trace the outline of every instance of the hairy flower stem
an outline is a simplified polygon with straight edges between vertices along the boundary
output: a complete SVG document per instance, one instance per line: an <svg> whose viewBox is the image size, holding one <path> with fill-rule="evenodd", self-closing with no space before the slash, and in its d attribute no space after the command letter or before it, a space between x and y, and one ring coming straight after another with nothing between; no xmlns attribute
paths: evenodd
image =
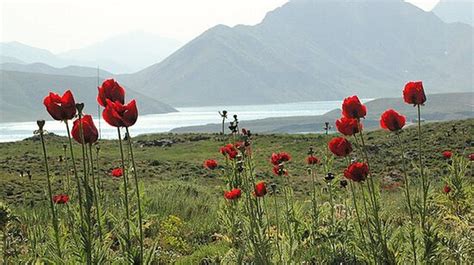
<svg viewBox="0 0 474 265"><path fill-rule="evenodd" d="M89 144L89 150L90 158L89 160L91 165L90 167L90 171L92 182L94 201L96 209L96 215L98 227L98 231L99 239L102 247L103 239L101 221L100 207L99 203L97 190L96 185L96 179L94 169L94 164L92 148L92 144Z"/></svg>
<svg viewBox="0 0 474 265"><path fill-rule="evenodd" d="M118 135L121 160L122 173L124 190L124 203L126 218L125 217L126 238L125 237L126 245L126 250L129 256L131 257L132 253L131 254L130 229L130 217L129 208L128 187L128 182L125 164L124 156L122 139L120 129L121 128L117 127L117 131Z"/></svg>
<svg viewBox="0 0 474 265"><path fill-rule="evenodd" d="M405 149L399 133L396 133L397 138L401 149L401 153L402 167L404 175L405 190L405 194L407 201L412 229L414 228L415 221L412 207L411 203L410 192L409 183L409 179L406 167L405 156L404 157L405 151ZM410 232L410 237L412 248L414 263L416 265L417 261L416 248L416 241L414 233Z"/></svg>
<svg viewBox="0 0 474 265"><path fill-rule="evenodd" d="M127 135L128 142L130 155L131 160L133 169L135 186L137 198L138 210L139 227L140 245L140 259L143 264L144 260L144 252L143 239L144 241L143 234L143 219L142 214L141 199L139 187L138 176L136 165L134 158L133 150L132 146L131 137L128 127L125 127Z"/></svg>
<svg viewBox="0 0 474 265"><path fill-rule="evenodd" d="M98 148L96 148L96 161L97 179L97 192L100 199L102 199L102 195L101 191L102 189L102 185L100 179L100 166L99 157L100 149Z"/></svg>
<svg viewBox="0 0 474 265"><path fill-rule="evenodd" d="M372 247L370 247L374 260L374 264L377 264L377 256L378 254L376 249L376 244L373 236L372 231L370 227L371 220L370 219L369 212L367 206L367 198L365 192L363 183L360 183L359 187L362 195L362 199L364 208L364 211L366 219L366 224L369 237Z"/></svg>
<svg viewBox="0 0 474 265"><path fill-rule="evenodd" d="M71 191L70 182L69 168L68 161L67 150L67 146L65 146L64 151L64 164L65 168L66 182L66 191L69 196L70 196L70 189Z"/></svg>
<svg viewBox="0 0 474 265"><path fill-rule="evenodd" d="M332 234L334 233L335 229L335 219L334 202L333 193L332 180L330 180L327 182L327 186L329 194L329 202L331 210L330 209L331 215L331 220L330 233ZM332 239L333 234L331 237L329 240L331 244L333 252L333 255L336 255L336 246Z"/></svg>
<svg viewBox="0 0 474 265"><path fill-rule="evenodd" d="M272 195L273 197L274 206L275 210L275 214L276 230L275 241L279 257L279 260L280 264L283 263L282 256L282 252L279 241L280 233L280 226L279 217L279 211L276 194L276 190L274 190Z"/></svg>
<svg viewBox="0 0 474 265"><path fill-rule="evenodd" d="M362 131L362 126L358 118L359 136L360 134L362 152L365 158L365 160L369 168L368 186L369 192L372 197L372 202L373 214L375 218L375 222L377 233L382 244L382 249L385 261L383 262L389 262L388 249L386 239L382 232L382 226L381 221L379 215L379 207L374 184L369 160L368 155L366 150L366 146L364 138Z"/></svg>
<svg viewBox="0 0 474 265"><path fill-rule="evenodd" d="M60 246L59 231L59 227L55 208L53 202L52 198L53 198L51 183L48 163L47 156L46 148L44 138L44 132L41 125L39 132L42 145L44 160L45 169L47 178L47 184L50 208L50 209L52 213L52 221L55 237L57 253L59 258L62 258L61 245ZM6 233L4 233L4 240L6 240ZM5 249L6 245L4 245Z"/></svg>
<svg viewBox="0 0 474 265"><path fill-rule="evenodd" d="M310 173L312 181L313 192L312 197L312 205L313 217L312 215L313 221L313 225L316 230L317 227L319 222L318 221L319 215L317 199L316 177L316 174L313 166L311 169L310 167ZM317 237L316 233L313 233L313 238L315 245L316 243L316 237Z"/></svg>
<svg viewBox="0 0 474 265"><path fill-rule="evenodd" d="M85 244L86 255L87 263L88 265L92 264L92 223L91 212L93 197L93 193L92 195L88 180L88 170L87 151L85 145L84 135L82 121L82 114L79 110L78 120L79 118L79 129L81 142L82 153L83 157L84 185L84 189L86 194L85 207L86 230L87 236Z"/></svg>
<svg viewBox="0 0 474 265"><path fill-rule="evenodd" d="M349 183L351 191L353 203L356 214L357 222L358 220L359 230L360 236L362 237L364 245L366 245L366 241L365 236L363 232L361 218L360 220L360 215L358 207L356 195L354 187L354 185L351 180ZM347 164L350 165L350 160L348 156L347 159Z"/></svg>
<svg viewBox="0 0 474 265"><path fill-rule="evenodd" d="M418 153L419 157L420 173L422 184L423 195L422 198L421 221L421 226L424 232L426 229L426 224L427 204L428 196L429 184L425 178L423 161L422 156L422 141L421 136L422 138L421 125L421 108L419 104L417 105L418 125Z"/></svg>
<svg viewBox="0 0 474 265"><path fill-rule="evenodd" d="M67 132L69 145L70 153L72 161L73 166L74 174L76 181L78 197L78 201L80 217L81 221L81 226L84 226L84 220L83 207L82 203L83 203L82 195L81 180L78 174L77 168L76 166L73 148L72 143L72 139L68 122L66 119L65 121Z"/></svg>

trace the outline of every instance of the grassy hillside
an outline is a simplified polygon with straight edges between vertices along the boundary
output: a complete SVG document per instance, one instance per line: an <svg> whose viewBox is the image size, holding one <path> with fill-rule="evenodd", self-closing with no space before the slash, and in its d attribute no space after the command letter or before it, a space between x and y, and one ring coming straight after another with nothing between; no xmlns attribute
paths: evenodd
<svg viewBox="0 0 474 265"><path fill-rule="evenodd" d="M156 242L160 247L158 260L163 263L196 264L205 260L218 262L230 248L223 237L219 209L222 204L223 181L220 177L220 170L214 171L205 170L202 165L205 159L214 158L222 165L224 160L218 149L225 143L219 134L156 134L133 138L138 171L144 190L146 225L147 247ZM39 216L34 226L40 229L48 227L45 189L46 181L40 142L36 136L19 142L0 143L0 188L1 200L8 203L15 213L21 216L30 216L33 212ZM309 147L314 147L318 157L325 156L327 141L333 137L319 134L294 135L276 134L256 134L253 138L253 153L257 178L284 186L284 178L273 176L269 159L272 152L285 151L292 155L292 160L288 165L290 175L288 179L295 192L297 200L305 208L309 207L309 197L311 190L311 179L307 174L307 166L304 161ZM447 175L447 162L440 153L451 149L456 155L465 156L474 152L473 136L474 119L428 124L423 126L423 152L434 193L440 193L443 185L441 178ZM402 174L398 145L393 134L379 130L366 133L366 137L373 173L381 187L381 198L384 213L391 213L391 219L401 212L402 206L402 189L390 188L390 182ZM119 166L119 155L116 140L101 140L100 147L99 177L104 184L103 191L106 195L106 219L115 222L112 215L121 214L119 204L114 199L121 191L121 181L110 177L110 170ZM54 193L63 192L65 183L65 162L61 158L66 138L50 135L46 140ZM407 159L416 159L416 129L408 128L400 135L407 146ZM337 181L342 178L343 160L336 159L333 169ZM168 140L173 142L170 147L148 146L160 140ZM415 186L419 185L416 170L410 165L409 170ZM324 191L325 183L322 175L317 171L317 185ZM348 191L338 187L337 198L348 198ZM35 252L47 255L48 249L41 245L35 245ZM76 154L80 154L80 145L74 144ZM81 159L77 158L76 164L81 168ZM327 195L323 194L321 200L327 200ZM27 175L30 171L31 180Z"/></svg>
<svg viewBox="0 0 474 265"><path fill-rule="evenodd" d="M76 102L85 102L85 111L88 113L97 113L97 77L85 77L65 75L50 75L35 73L8 71L0 71L1 86L0 87L0 122L10 122L31 121L39 119L47 119L50 118L42 103L44 98L51 91L61 94L68 89L74 90ZM126 100L134 98L139 102L138 108L142 114L161 113L166 113L176 111L174 108L151 97L138 92L134 90L127 89L129 96Z"/></svg>

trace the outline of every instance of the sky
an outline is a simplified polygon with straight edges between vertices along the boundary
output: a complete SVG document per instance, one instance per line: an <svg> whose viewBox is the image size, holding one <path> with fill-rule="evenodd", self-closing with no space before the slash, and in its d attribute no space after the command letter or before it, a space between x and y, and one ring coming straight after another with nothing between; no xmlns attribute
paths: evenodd
<svg viewBox="0 0 474 265"><path fill-rule="evenodd" d="M0 42L17 41L36 47L47 49L55 53L83 47L114 36L132 31L142 31L177 40L184 44L209 28L219 24L224 24L230 26L241 24L253 25L259 23L268 11L273 10L289 0L99 0L0 0ZM439 0L406 0L429 12Z"/></svg>

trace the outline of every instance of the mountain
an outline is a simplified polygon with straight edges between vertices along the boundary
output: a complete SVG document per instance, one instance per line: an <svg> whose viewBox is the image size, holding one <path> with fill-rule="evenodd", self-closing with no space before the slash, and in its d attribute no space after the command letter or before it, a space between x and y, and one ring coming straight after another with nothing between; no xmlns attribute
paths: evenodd
<svg viewBox="0 0 474 265"><path fill-rule="evenodd" d="M125 75L118 77L134 88L143 92L159 95L160 99L174 106L272 103L340 99L356 91L363 98L398 96L400 88L409 80L424 80L425 85L433 92L471 91L473 86L473 28L463 24L446 24L431 12L426 12L401 0L361 1L333 0L294 0L268 13L262 22L254 26L239 25L234 27L219 25L206 31L161 62L132 75Z"/></svg>
<svg viewBox="0 0 474 265"><path fill-rule="evenodd" d="M321 132L325 122L329 122L335 131L335 120L341 117L341 109L336 109L323 115L271 118L255 120L241 120L239 123L242 128L247 128L254 132L261 133L290 133L313 132ZM427 96L428 100L422 108L422 118L427 121L438 121L459 120L463 119L474 118L473 106L474 106L474 92L458 93L432 94ZM365 129L376 129L380 128L379 123L380 115L388 108L392 108L398 111L407 117L408 124L417 120L417 110L411 105L405 104L400 96L396 98L387 98L377 99L366 103L368 111L367 115L363 122ZM173 129L172 132L181 133L188 133L219 132L221 129L221 123L198 126L192 126Z"/></svg>
<svg viewBox="0 0 474 265"><path fill-rule="evenodd" d="M96 100L97 92L97 77L86 77L59 75L48 75L37 73L32 73L8 71L0 71L0 78L1 82L0 91L0 122L9 122L30 121L40 119L51 119L43 106L43 98L51 91L62 94L67 88L73 90L76 101L85 103L85 112L90 113L96 116L97 110L97 104ZM140 114L165 113L177 111L175 109L165 104L127 87L127 101L133 98L137 100L138 109Z"/></svg>
<svg viewBox="0 0 474 265"><path fill-rule="evenodd" d="M59 68L53 67L43 63L22 64L16 63L0 63L0 70L21 72L38 73L42 74L59 75L75 76L92 77L97 77L98 73L96 68L77 66L70 66ZM109 72L99 69L99 77L104 78L113 76L113 74Z"/></svg>
<svg viewBox="0 0 474 265"><path fill-rule="evenodd" d="M178 49L181 45L178 41L171 39L161 37L157 35L146 33L141 31L137 31L116 36L95 44L79 49L71 50L57 55L62 58L85 61L101 66L107 67L106 69L115 73L120 73L135 72L162 60Z"/></svg>
<svg viewBox="0 0 474 265"><path fill-rule="evenodd" d="M431 10L444 21L448 23L457 22L465 23L474 26L474 0L442 0Z"/></svg>
<svg viewBox="0 0 474 265"><path fill-rule="evenodd" d="M0 55L0 64L7 63L14 63L19 64L23 64L26 63L18 59L13 57Z"/></svg>
<svg viewBox="0 0 474 265"><path fill-rule="evenodd" d="M5 42L0 44L0 54L7 59L4 61L2 57L2 62L25 63L34 63L39 62L47 64L52 66L59 67L63 67L69 64L74 64L73 62L69 62L58 57L49 51L47 50L34 47L23 44L19 42Z"/></svg>
<svg viewBox="0 0 474 265"><path fill-rule="evenodd" d="M109 72L118 73L128 73L135 72L162 60L179 48L181 44L178 41L138 31L140 32L132 32L112 37L105 40L80 49L76 49L56 54L44 49L34 47L18 42L8 42L0 43L0 63L22 63L27 64L40 63L59 68L75 65L79 66L96 68L97 66Z"/></svg>

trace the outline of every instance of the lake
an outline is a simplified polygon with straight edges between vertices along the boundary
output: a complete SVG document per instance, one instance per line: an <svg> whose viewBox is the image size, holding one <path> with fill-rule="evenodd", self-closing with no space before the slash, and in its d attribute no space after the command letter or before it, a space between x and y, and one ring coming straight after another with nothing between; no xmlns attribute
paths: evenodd
<svg viewBox="0 0 474 265"><path fill-rule="evenodd" d="M274 117L287 117L296 116L319 115L323 114L333 109L340 108L342 100L338 101L321 101L259 105L222 106L190 107L176 108L179 112L163 114L156 114L140 115L135 125L130 129L132 136L142 134L163 132L167 132L175 128L187 126L202 125L213 123L221 123L221 118L217 112L226 109L228 113L229 120L233 120L232 115L237 114L240 120L250 120ZM0 123L0 142L18 141L32 136L37 127L36 122L18 122ZM64 123L57 121L46 121L45 130L60 135L66 135ZM109 139L117 137L115 128L108 125L101 118L101 137L105 139ZM96 126L98 126L98 120L95 118Z"/></svg>

